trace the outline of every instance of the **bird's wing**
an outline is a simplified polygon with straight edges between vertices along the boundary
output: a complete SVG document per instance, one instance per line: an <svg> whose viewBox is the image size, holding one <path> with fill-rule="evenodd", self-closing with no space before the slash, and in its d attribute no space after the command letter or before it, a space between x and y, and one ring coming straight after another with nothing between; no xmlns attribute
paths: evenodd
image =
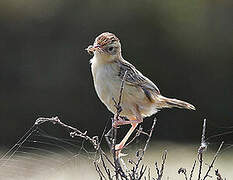
<svg viewBox="0 0 233 180"><path fill-rule="evenodd" d="M131 64L126 61L120 60L121 61L117 61L117 63L119 67L119 71L118 75L122 81L124 76L126 71L127 71L127 73L125 79L125 83L129 84L130 85L142 88L147 98L151 101L153 101L153 97L151 94L151 93L160 94L160 92L158 88L154 83L144 76L143 76L141 72L140 72Z"/></svg>

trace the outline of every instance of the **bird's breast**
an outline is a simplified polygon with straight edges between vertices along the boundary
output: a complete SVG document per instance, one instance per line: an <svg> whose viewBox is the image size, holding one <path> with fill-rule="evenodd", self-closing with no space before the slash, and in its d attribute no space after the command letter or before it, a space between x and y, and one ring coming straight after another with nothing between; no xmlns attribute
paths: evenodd
<svg viewBox="0 0 233 180"><path fill-rule="evenodd" d="M112 99L114 98L117 102L118 98L118 96L121 83L117 77L117 76L113 66L112 68L112 64L100 64L92 63L92 72L94 83L95 89L100 100L105 104L110 111L115 112L115 109L114 104Z"/></svg>

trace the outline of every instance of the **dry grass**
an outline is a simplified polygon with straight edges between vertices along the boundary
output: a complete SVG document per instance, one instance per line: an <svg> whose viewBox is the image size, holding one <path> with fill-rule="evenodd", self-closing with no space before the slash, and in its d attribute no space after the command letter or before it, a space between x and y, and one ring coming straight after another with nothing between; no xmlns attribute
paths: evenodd
<svg viewBox="0 0 233 180"><path fill-rule="evenodd" d="M60 153L57 155L49 156L45 158L35 161L33 155L31 156L26 155L21 157L13 158L12 161L5 166L0 168L0 177L4 177L4 180L11 180L15 179L24 180L65 180L63 179L70 180L76 179L85 180L89 180L98 179L98 176L93 165L93 160L88 158L88 156L80 155L74 158L67 162L67 156ZM157 142L159 143L154 143L149 146L143 160L144 164L151 168L151 176L156 175L154 165L155 161L161 162L161 156L162 152L166 149L168 150L168 155L167 160L165 166L163 179L167 179L167 177L172 180L180 180L184 179L183 175L180 175L177 173L179 168L182 167L186 168L189 174L193 163L193 161L197 155L198 145L186 144L176 144L168 142ZM233 177L233 173L232 169L233 165L233 148L220 154L215 164L213 169L218 169L222 176L227 179L231 179ZM204 163L210 163L216 151L208 150L204 154ZM125 162L128 159L134 158L136 147L131 147L126 151L130 154L124 158ZM192 179L197 179L197 168L194 172L194 178ZM208 166L204 164L203 173L207 170ZM214 170L210 174L215 180ZM63 166L60 162L65 162L66 162ZM53 163L55 159L58 163Z"/></svg>

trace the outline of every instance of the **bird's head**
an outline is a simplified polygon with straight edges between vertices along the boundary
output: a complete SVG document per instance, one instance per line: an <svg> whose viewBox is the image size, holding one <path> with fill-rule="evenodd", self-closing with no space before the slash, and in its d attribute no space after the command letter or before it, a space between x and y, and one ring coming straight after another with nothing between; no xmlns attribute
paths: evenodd
<svg viewBox="0 0 233 180"><path fill-rule="evenodd" d="M95 40L93 45L87 46L89 47L85 49L87 50L89 54L93 54L97 56L102 57L102 58L112 60L118 57L121 57L121 46L120 41L113 33L105 32L101 34L95 39Z"/></svg>

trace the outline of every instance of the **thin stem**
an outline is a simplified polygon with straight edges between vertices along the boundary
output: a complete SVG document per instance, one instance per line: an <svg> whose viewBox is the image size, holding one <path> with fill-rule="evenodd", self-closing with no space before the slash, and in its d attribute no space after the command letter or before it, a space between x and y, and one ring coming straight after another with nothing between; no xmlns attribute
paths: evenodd
<svg viewBox="0 0 233 180"><path fill-rule="evenodd" d="M115 148L116 146L117 132L117 128L115 127L113 127L113 155L115 167L116 175L116 180L119 180L119 169L124 175L124 173L120 165L119 159L117 157L116 153L117 153ZM113 96L113 98L112 98L115 104L116 110L117 110L115 119L112 120L114 121L118 121L118 119L122 110L121 106L122 96L124 88L125 79L127 74L127 72L126 70L122 80L120 89L118 102L117 104Z"/></svg>
<svg viewBox="0 0 233 180"><path fill-rule="evenodd" d="M214 162L215 162L220 151L224 143L225 142L222 142L219 147L215 155L214 156L214 157L205 175L203 179L204 180L208 177L209 171L210 173L211 168L213 168Z"/></svg>
<svg viewBox="0 0 233 180"><path fill-rule="evenodd" d="M206 119L204 119L202 132L201 143L201 144L198 150L199 165L198 180L202 179L201 178L202 169L203 163L203 153L204 151L207 147L205 141L206 125Z"/></svg>
<svg viewBox="0 0 233 180"><path fill-rule="evenodd" d="M190 171L190 176L189 180L192 180L193 173L195 168L196 162L196 160L195 160L193 165L192 168L191 173Z"/></svg>

